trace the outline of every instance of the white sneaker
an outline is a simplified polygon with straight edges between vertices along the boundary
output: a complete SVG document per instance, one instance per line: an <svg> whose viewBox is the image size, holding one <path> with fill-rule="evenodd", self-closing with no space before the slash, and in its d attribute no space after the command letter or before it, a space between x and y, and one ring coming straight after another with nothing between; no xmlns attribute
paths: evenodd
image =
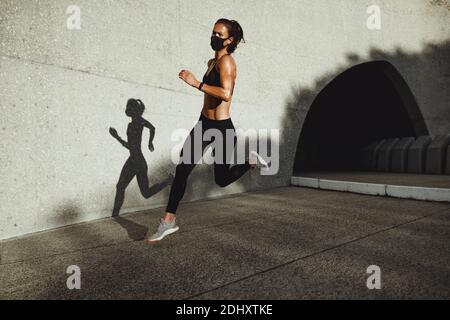
<svg viewBox="0 0 450 320"><path fill-rule="evenodd" d="M269 163L268 163L255 151L251 151L250 153L249 160L250 164L256 165L257 168L269 169Z"/></svg>
<svg viewBox="0 0 450 320"><path fill-rule="evenodd" d="M147 241L150 242L156 242L161 240L168 235L169 235L179 230L179 228L175 223L175 219L171 222L167 222L163 219L161 219L160 222L159 226L156 233L151 236Z"/></svg>

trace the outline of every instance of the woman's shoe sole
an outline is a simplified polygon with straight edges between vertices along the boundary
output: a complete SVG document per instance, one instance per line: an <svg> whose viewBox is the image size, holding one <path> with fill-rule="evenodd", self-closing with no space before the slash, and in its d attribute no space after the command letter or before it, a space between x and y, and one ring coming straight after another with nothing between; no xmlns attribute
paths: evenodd
<svg viewBox="0 0 450 320"><path fill-rule="evenodd" d="M148 242L157 242L161 240L165 237L178 231L179 229L178 225L177 227L170 229L166 230L161 236L155 239L149 240L146 241Z"/></svg>

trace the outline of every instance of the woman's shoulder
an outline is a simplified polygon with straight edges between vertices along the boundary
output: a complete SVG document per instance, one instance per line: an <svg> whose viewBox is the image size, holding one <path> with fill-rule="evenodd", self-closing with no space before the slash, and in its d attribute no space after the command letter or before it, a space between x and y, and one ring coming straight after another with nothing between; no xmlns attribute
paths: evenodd
<svg viewBox="0 0 450 320"><path fill-rule="evenodd" d="M236 68L236 64L235 60L232 56L231 54L226 54L228 55L225 55L218 60L216 64L218 66L228 66L234 68Z"/></svg>
<svg viewBox="0 0 450 320"><path fill-rule="evenodd" d="M219 62L230 62L235 63L235 61L234 57L230 54L225 54L225 55L221 57L218 61Z"/></svg>

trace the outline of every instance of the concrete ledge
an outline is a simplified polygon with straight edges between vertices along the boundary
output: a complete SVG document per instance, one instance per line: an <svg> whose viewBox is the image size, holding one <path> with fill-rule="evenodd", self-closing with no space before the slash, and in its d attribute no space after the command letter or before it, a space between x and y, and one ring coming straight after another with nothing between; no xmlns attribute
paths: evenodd
<svg viewBox="0 0 450 320"><path fill-rule="evenodd" d="M386 190L385 185L381 184L367 183L355 182L347 181L348 192L365 194L372 195L376 195L385 196L386 194Z"/></svg>
<svg viewBox="0 0 450 320"><path fill-rule="evenodd" d="M318 179L319 181L319 188L321 189L339 191L348 191L348 189L347 184L341 183L341 181L333 180L322 179Z"/></svg>
<svg viewBox="0 0 450 320"><path fill-rule="evenodd" d="M406 186L386 185L386 193L388 196L400 198L409 198L418 200L437 201L443 201L450 202L450 189L438 188L432 188L418 187Z"/></svg>
<svg viewBox="0 0 450 320"><path fill-rule="evenodd" d="M375 195L409 199L432 201L439 201L450 202L450 189L444 188L437 188L410 186L391 185L387 184L365 183L349 181L323 179L306 177L293 176L291 179L291 184L295 186L305 187L309 187L318 189L349 192L361 194Z"/></svg>
<svg viewBox="0 0 450 320"><path fill-rule="evenodd" d="M319 179L315 178L300 177L292 176L291 180L291 184L297 186L309 187L314 188L319 188Z"/></svg>

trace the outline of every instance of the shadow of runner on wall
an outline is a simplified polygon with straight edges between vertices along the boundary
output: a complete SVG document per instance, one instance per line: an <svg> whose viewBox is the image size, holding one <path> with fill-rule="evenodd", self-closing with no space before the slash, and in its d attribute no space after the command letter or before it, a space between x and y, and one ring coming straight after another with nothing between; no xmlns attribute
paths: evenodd
<svg viewBox="0 0 450 320"><path fill-rule="evenodd" d="M127 187L135 176L137 180L142 196L147 199L156 194L169 185L173 179L172 175L168 177L163 181L150 187L147 174L148 168L146 161L141 149L142 135L144 127L149 129L150 135L148 147L151 152L155 150L153 144L153 140L155 136L156 129L151 123L142 117L145 107L142 100L128 99L125 114L133 119L128 125L127 132L127 141L122 139L114 128L109 129L110 134L126 148L130 151L130 155L124 165L120 174L119 180L116 186L116 193L114 207L112 214L113 217L118 217L119 213L124 201L125 191Z"/></svg>
<svg viewBox="0 0 450 320"><path fill-rule="evenodd" d="M173 177L171 174L164 180L150 187L148 176L148 166L141 150L142 134L144 128L148 128L150 132L148 147L151 152L155 150L153 143L156 131L155 127L148 121L142 117L145 107L144 103L138 99L129 99L127 103L125 114L132 119L127 128L127 141L122 139L114 128L109 129L110 134L120 143L129 150L130 154L121 171L119 180L116 186L116 194L112 216L117 223L127 231L129 237L134 241L143 240L147 234L148 228L127 219L118 216L124 201L125 191L128 186L134 177L136 177L142 196L147 199L155 195L171 184Z"/></svg>

